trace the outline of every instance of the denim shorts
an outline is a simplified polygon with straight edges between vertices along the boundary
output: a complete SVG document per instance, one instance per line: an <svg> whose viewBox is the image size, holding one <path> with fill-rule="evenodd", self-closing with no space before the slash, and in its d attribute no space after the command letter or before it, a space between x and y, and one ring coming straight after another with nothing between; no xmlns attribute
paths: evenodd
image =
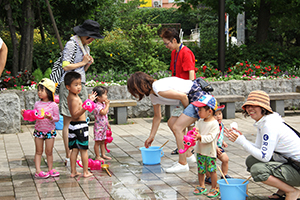
<svg viewBox="0 0 300 200"><path fill-rule="evenodd" d="M194 105L190 104L184 109L183 114L184 114L190 117L199 119L199 116L196 110Z"/></svg>

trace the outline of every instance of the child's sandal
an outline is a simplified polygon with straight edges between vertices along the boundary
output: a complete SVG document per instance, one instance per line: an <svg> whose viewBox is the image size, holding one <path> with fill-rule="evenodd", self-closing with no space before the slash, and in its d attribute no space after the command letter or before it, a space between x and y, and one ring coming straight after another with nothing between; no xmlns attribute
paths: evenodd
<svg viewBox="0 0 300 200"><path fill-rule="evenodd" d="M212 198L217 197L219 194L219 189L215 189L214 188L210 189L210 190L207 196L207 197ZM210 194L211 193L213 194Z"/></svg>
<svg viewBox="0 0 300 200"><path fill-rule="evenodd" d="M198 186L196 186L194 191L193 194L196 195L200 195L206 192L207 190L208 189ZM194 192L197 190L198 190L198 192Z"/></svg>

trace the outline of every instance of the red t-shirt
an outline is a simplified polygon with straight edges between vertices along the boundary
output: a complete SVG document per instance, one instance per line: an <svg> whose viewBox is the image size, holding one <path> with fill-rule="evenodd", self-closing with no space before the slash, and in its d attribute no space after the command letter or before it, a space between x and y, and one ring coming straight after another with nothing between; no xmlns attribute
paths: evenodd
<svg viewBox="0 0 300 200"><path fill-rule="evenodd" d="M178 58L177 55L176 50L173 50L171 54L171 58L170 69L172 72L172 76L174 72L174 63L177 56L176 68L176 75L174 76L188 80L189 78L189 71L191 70L195 70L195 57L193 53L188 47L185 46L179 51ZM196 73L194 78L195 80L196 78Z"/></svg>

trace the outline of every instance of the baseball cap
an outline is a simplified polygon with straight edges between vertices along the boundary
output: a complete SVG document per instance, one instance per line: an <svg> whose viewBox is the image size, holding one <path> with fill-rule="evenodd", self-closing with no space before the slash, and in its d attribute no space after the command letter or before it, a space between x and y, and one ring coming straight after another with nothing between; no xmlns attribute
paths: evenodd
<svg viewBox="0 0 300 200"><path fill-rule="evenodd" d="M211 95L202 95L204 96L200 96L202 97L196 101L192 102L192 106L193 105L197 107L203 107L207 105L208 106L212 109L215 110L217 110L218 106L217 105L217 100Z"/></svg>

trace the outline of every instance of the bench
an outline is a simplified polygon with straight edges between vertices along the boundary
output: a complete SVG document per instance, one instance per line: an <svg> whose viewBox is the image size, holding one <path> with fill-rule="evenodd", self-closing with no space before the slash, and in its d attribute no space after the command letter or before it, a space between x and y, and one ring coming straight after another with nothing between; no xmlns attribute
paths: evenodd
<svg viewBox="0 0 300 200"><path fill-rule="evenodd" d="M240 95L220 95L218 96L214 96L217 100L217 102L221 105L225 105L225 109L223 111L223 118L226 119L231 119L235 118L235 102L241 101L245 101L245 97ZM175 107L176 108L177 105L165 105L165 116L168 120L171 116L172 111Z"/></svg>
<svg viewBox="0 0 300 200"><path fill-rule="evenodd" d="M126 124L127 122L127 107L130 106L135 106L137 105L137 101L132 99L123 99L121 100L111 100L110 103L110 107L113 107L114 109L114 117L116 121L117 124Z"/></svg>
<svg viewBox="0 0 300 200"><path fill-rule="evenodd" d="M280 114L282 117L285 116L284 111L284 100L299 99L300 99L300 93L295 92L292 92L288 93L272 93L268 94L270 98L270 105L273 111L274 111Z"/></svg>
<svg viewBox="0 0 300 200"><path fill-rule="evenodd" d="M220 96L215 96L215 97L220 105L225 105L225 107L222 113L223 113L223 118L226 119L234 119L235 117L235 102L245 101L245 97L240 95L218 95Z"/></svg>

